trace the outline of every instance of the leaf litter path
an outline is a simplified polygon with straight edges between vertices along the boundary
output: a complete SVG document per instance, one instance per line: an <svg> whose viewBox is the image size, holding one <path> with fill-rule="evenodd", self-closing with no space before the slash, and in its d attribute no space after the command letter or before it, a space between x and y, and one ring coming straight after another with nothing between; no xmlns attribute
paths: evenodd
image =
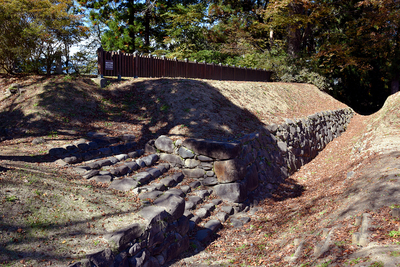
<svg viewBox="0 0 400 267"><path fill-rule="evenodd" d="M391 208L400 203L400 193L396 198L398 179L400 175L399 152L378 153L367 149L363 151L357 149L365 136L365 131L372 117L355 115L346 132L331 142L313 161L306 165L286 180L274 194L257 205L263 209L257 212L252 220L242 228L234 228L226 223L218 236L203 252L193 255L185 255L171 266L197 266L206 265L241 266L346 266L378 264L400 262L395 256L400 249L398 240L390 236L391 231L399 231L399 221L390 215ZM352 234L360 230L360 226L355 223L356 217L366 212L372 215L372 223L369 238L369 247L362 248L352 243ZM332 231L331 241L324 254L314 258L315 246L325 240L327 232ZM288 261L295 253L299 243L304 244L299 256L292 262ZM391 250L386 249L383 259L377 256L377 251L384 246L391 245Z"/></svg>

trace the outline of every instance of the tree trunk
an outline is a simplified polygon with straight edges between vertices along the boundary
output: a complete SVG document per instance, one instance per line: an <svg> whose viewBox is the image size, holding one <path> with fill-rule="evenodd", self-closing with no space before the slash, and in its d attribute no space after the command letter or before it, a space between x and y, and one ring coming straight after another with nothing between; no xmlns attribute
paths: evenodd
<svg viewBox="0 0 400 267"><path fill-rule="evenodd" d="M150 0L146 0L145 15L145 22L144 20L145 28L145 44L144 42L145 48L145 52L149 53L150 41L150 26L151 12L153 8L153 5Z"/></svg>
<svg viewBox="0 0 400 267"><path fill-rule="evenodd" d="M296 26L291 26L288 31L288 53L291 57L296 58L301 50L301 37L300 30L295 27Z"/></svg>
<svg viewBox="0 0 400 267"><path fill-rule="evenodd" d="M399 77L400 75L398 74L392 79L391 84L391 94L394 94L399 91Z"/></svg>
<svg viewBox="0 0 400 267"><path fill-rule="evenodd" d="M150 39L150 10L148 9L146 9L145 16L145 44L144 42L145 48L145 52L149 53Z"/></svg>
<svg viewBox="0 0 400 267"><path fill-rule="evenodd" d="M294 24L295 25L290 25L288 28L288 54L292 57L294 58L298 56L298 55L301 50L302 41L300 29L299 30L298 25ZM300 4L291 3L289 5L291 9L291 15L294 15L303 14L304 10L304 7Z"/></svg>
<svg viewBox="0 0 400 267"><path fill-rule="evenodd" d="M135 19L135 12L136 12L134 4L134 0L129 0L128 3L128 8L130 12L129 14L128 23L130 25L134 25ZM130 49L126 52L130 53L134 53L136 50L135 42L136 34L134 30L130 30L129 33L129 35L132 41L131 45L132 49Z"/></svg>

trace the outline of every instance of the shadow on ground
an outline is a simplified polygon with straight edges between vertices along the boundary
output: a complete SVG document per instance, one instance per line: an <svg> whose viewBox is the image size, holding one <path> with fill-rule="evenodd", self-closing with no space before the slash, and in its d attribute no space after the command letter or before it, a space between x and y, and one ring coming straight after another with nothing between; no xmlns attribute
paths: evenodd
<svg viewBox="0 0 400 267"><path fill-rule="evenodd" d="M132 133L142 136L138 143L147 141L152 137L167 133L183 137L204 137L216 140L229 140L254 131L262 124L257 117L246 109L236 106L221 94L217 89L202 81L183 79L160 79L137 81L132 82L127 80L117 81L113 80L109 87L101 89L89 78L66 76L57 76L46 79L39 84L25 86L27 91L19 95L14 95L5 100L0 116L0 133L8 138L12 138L23 135L28 136L42 136L61 131L68 133L74 130L78 136L90 131L130 131L126 124L135 125L139 133ZM37 95L30 95L30 91L34 90L31 86L37 87L42 86L43 90ZM104 125L95 125L102 122Z"/></svg>
<svg viewBox="0 0 400 267"><path fill-rule="evenodd" d="M398 151L372 156L367 162L363 162L363 166L357 170L352 178L353 182L341 197L341 202L346 204L345 208L338 214L339 219L355 215L361 211L378 209L384 206L398 205L400 202L400 187L399 183L400 179L399 160L400 156L400 152Z"/></svg>

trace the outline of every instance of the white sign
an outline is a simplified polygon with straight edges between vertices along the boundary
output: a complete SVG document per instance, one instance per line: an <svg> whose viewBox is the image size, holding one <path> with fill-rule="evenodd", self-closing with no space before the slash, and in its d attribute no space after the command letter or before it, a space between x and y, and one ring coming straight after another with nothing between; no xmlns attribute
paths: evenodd
<svg viewBox="0 0 400 267"><path fill-rule="evenodd" d="M113 70L113 61L107 60L105 62L105 70Z"/></svg>

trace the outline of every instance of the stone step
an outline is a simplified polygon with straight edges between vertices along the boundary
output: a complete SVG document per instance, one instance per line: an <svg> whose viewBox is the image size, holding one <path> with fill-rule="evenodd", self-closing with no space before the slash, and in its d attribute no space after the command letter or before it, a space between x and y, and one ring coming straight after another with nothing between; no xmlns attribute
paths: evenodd
<svg viewBox="0 0 400 267"><path fill-rule="evenodd" d="M242 204L229 204L216 197L213 190L208 188L218 183L211 169L201 178L187 170L180 172L170 169L171 165L167 163L161 163L158 154L145 154L143 149L139 149L131 144L120 144L121 138L109 138L101 134L93 134L93 141L80 140L79 144L70 146L62 149L76 153L61 157L78 174L84 179L104 183L109 183L109 190L131 191L137 194L143 205L137 213L146 221L148 225L142 225L143 222L133 222L132 226L109 234L109 245L123 252L110 259L103 258L110 252L106 249L99 253L86 256L91 262L102 261L125 262L133 266L146 263L151 266L160 266L174 258L189 247L189 236L193 237L192 241L200 247L205 245L222 226L226 221L238 228L250 220L246 213ZM145 231L147 242L138 242ZM181 150L180 154L188 156L192 152ZM52 153L61 155L62 150L55 149ZM198 163L187 161L186 165ZM137 234L139 239L134 241Z"/></svg>

